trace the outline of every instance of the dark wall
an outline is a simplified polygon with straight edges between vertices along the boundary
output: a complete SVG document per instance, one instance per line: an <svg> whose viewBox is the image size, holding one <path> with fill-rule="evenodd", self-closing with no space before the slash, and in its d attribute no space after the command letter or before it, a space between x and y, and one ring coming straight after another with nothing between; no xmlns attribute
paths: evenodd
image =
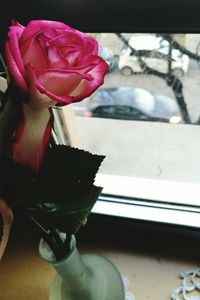
<svg viewBox="0 0 200 300"><path fill-rule="evenodd" d="M25 0L4 0L0 12L0 33L1 43L4 37L11 19L16 19L25 25L32 19L44 19L61 20L74 27L83 31L94 32L159 32L167 31L186 32L200 32L200 0L110 0Z"/></svg>

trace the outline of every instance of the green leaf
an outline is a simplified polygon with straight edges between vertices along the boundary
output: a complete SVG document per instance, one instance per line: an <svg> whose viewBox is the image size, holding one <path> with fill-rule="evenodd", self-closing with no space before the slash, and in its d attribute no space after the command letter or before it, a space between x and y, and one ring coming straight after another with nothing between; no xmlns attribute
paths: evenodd
<svg viewBox="0 0 200 300"><path fill-rule="evenodd" d="M0 184L0 195L6 199L10 207L19 210L23 213L28 214L36 219L41 225L47 229L56 228L70 234L75 233L82 224L84 224L102 189L93 185L96 174L104 156L94 155L89 152L65 146L55 146L47 150L40 172L37 176L30 171L13 161L9 158L5 157L0 158L0 169L3 175Z"/></svg>
<svg viewBox="0 0 200 300"><path fill-rule="evenodd" d="M93 183L97 172L101 163L105 157L101 155L95 155L87 151L71 147L61 145L57 145L48 149L45 156L40 172L39 181L44 183L51 184L49 183L58 184L65 182L66 184L66 179L69 180L69 184L77 181L84 185L89 185ZM50 178L49 173L53 175Z"/></svg>
<svg viewBox="0 0 200 300"><path fill-rule="evenodd" d="M99 167L105 156L94 155L86 151L66 146L59 146L57 145L48 149L45 156L40 172L35 181L34 186L29 193L24 195L20 200L21 204L30 205L34 205L44 203L51 203L71 201L73 202L74 207L84 199L87 198L93 187L94 180Z"/></svg>
<svg viewBox="0 0 200 300"><path fill-rule="evenodd" d="M48 230L53 227L59 230L68 234L73 234L77 232L81 225L84 225L96 201L102 190L102 188L93 186L91 193L86 197L82 199L81 203L74 202L65 200L67 201L60 203L52 203L50 204L46 203L41 206L37 206L29 210L29 214L35 218L42 226Z"/></svg>
<svg viewBox="0 0 200 300"><path fill-rule="evenodd" d="M92 185L99 167L105 156L94 155L86 151L66 146L55 146L47 150L39 175L35 181L34 188L21 202L22 207L29 205L29 212L41 225L47 229L54 227L69 234L75 233L87 218L99 196L103 188Z"/></svg>

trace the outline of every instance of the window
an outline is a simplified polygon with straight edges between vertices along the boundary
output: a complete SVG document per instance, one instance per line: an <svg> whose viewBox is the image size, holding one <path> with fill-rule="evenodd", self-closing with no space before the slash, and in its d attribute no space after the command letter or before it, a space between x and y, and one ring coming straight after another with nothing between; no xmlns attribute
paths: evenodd
<svg viewBox="0 0 200 300"><path fill-rule="evenodd" d="M104 187L104 192L94 210L98 212L134 218L191 226L199 226L200 196L200 178L199 174L200 160L199 153L200 147L200 129L199 125L200 115L200 90L199 81L200 75L199 54L200 35L194 34L156 34L132 33L124 34L106 33L95 35L101 46L101 54L107 61L109 65L109 71L106 76L104 85L89 98L80 103L73 104L72 108L75 113L77 126L80 137L81 147L95 153L105 154L106 158L101 168L98 180ZM105 56L102 49L106 49Z"/></svg>

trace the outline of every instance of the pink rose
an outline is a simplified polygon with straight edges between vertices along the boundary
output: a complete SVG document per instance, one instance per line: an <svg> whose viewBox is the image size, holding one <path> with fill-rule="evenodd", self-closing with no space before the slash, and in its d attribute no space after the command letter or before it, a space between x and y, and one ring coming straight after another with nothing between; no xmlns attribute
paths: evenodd
<svg viewBox="0 0 200 300"><path fill-rule="evenodd" d="M62 105L71 104L69 103L80 101L93 93L103 82L108 67L106 63L102 58L98 56L98 45L95 39L88 35L78 31L60 22L40 20L33 20L25 28L17 22L13 22L9 31L5 49L5 54L8 68L11 78L18 87L28 96L30 105L37 107L52 106L57 102Z"/></svg>

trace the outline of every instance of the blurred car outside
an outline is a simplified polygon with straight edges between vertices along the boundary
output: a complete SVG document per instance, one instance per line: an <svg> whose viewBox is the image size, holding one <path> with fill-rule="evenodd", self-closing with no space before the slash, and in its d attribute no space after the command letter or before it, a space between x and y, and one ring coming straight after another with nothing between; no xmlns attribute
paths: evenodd
<svg viewBox="0 0 200 300"><path fill-rule="evenodd" d="M97 91L89 98L88 104L88 110L84 114L85 116L92 117L109 118L116 119L131 120L154 121L171 123L175 124L182 123L182 120L179 108L175 100L167 96L155 93L152 93L144 89L131 87L113 87L109 88L103 88Z"/></svg>
<svg viewBox="0 0 200 300"><path fill-rule="evenodd" d="M119 57L119 62L118 67L122 74L127 76L133 73L144 73L145 69L143 70L140 65L138 57L133 53L132 48L135 50L144 50L151 51L151 54L148 56L144 56L140 57L147 65L147 66L160 72L167 73L168 69L169 53L169 42L162 37L154 34L143 34L139 35L134 35L130 38L129 43L130 47L125 47L123 48ZM180 77L187 73L189 65L189 57L177 49L172 48L171 56L172 60L171 65L172 71L175 76Z"/></svg>
<svg viewBox="0 0 200 300"><path fill-rule="evenodd" d="M115 70L116 68L117 70L119 57L118 55L114 55L113 51L110 48L106 47L99 46L99 54L98 52L99 56L100 56L107 62L108 66L109 67L108 72L111 72Z"/></svg>

